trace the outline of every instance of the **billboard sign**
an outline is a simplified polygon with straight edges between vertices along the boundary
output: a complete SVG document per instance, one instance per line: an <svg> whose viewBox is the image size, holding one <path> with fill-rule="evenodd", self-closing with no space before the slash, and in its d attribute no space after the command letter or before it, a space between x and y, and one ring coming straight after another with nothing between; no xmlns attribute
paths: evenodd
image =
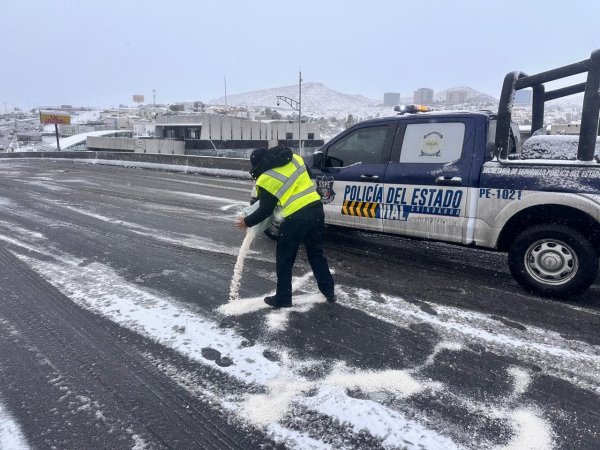
<svg viewBox="0 0 600 450"><path fill-rule="evenodd" d="M65 113L49 111L40 111L40 124L51 124L70 125L71 123L70 115Z"/></svg>
<svg viewBox="0 0 600 450"><path fill-rule="evenodd" d="M136 103L143 103L144 101L144 95L133 95L133 101Z"/></svg>

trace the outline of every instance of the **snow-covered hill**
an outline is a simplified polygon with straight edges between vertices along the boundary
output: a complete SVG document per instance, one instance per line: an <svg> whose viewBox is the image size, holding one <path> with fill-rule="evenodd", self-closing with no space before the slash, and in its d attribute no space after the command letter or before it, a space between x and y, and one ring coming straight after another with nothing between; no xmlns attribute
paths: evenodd
<svg viewBox="0 0 600 450"><path fill-rule="evenodd" d="M307 82L302 85L302 114L314 117L329 117L333 116L339 119L345 118L350 114L359 119L365 119L369 117L381 117L395 114L392 107L384 107L382 101L368 98L361 95L346 94L333 90L318 82ZM277 96L283 96L298 100L298 84L276 88L265 89L227 96L227 102L228 106L269 108L279 110L284 116L295 112L283 100L278 107L277 102ZM468 87L457 87L437 92L433 95L435 100L445 101L447 92L454 90L466 90L468 101L489 101L496 104L498 99ZM226 102L224 96L213 100L209 103L215 105L222 105ZM412 103L412 96L401 99L401 103Z"/></svg>
<svg viewBox="0 0 600 450"><path fill-rule="evenodd" d="M302 85L302 114L314 117L325 117L334 116L338 118L344 118L351 114L358 117L365 118L369 116L386 115L394 114L392 108L382 106L382 101L372 99L359 95L341 93L327 87L323 83L307 82ZM294 112L284 101L277 105L277 96L284 96L298 101L298 85L293 85L276 88L266 89L227 96L227 102L228 106L251 107L267 107L281 111L285 115ZM225 104L225 97L211 100L210 104Z"/></svg>

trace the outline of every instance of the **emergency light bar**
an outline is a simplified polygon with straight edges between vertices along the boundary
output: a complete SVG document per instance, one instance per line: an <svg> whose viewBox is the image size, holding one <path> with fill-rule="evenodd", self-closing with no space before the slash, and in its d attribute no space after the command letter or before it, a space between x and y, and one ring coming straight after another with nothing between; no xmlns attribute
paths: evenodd
<svg viewBox="0 0 600 450"><path fill-rule="evenodd" d="M398 105L394 107L394 111L399 113L399 115L408 114L414 114L422 112L429 112L433 110L433 109L427 106L423 105L413 104L407 105Z"/></svg>

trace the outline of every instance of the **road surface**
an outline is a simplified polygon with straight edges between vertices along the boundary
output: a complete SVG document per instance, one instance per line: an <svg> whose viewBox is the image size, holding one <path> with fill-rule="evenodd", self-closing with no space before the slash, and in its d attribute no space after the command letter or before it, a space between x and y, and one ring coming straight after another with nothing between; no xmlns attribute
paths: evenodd
<svg viewBox="0 0 600 450"><path fill-rule="evenodd" d="M341 229L327 229L325 249L337 283L339 302L331 306L319 295L303 252L295 267L293 309L271 310L261 300L274 291L274 242L260 236L253 242L244 266L239 302L228 302L231 278L244 235L232 225L239 211L248 204L250 181L119 167L32 160L0 160L0 447L51 448L245 448L418 448L600 449L600 286L597 282L582 298L557 303L527 294L511 279L504 254Z"/></svg>

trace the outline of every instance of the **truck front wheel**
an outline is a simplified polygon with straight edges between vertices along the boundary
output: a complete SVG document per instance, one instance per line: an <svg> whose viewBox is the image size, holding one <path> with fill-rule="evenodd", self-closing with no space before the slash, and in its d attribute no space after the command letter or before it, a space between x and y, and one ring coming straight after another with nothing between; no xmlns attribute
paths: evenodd
<svg viewBox="0 0 600 450"><path fill-rule="evenodd" d="M587 238L577 231L565 225L551 224L534 225L520 233L513 242L508 254L508 264L514 278L529 292L548 297L564 298L582 293L593 283L598 275L598 255L595 248Z"/></svg>

